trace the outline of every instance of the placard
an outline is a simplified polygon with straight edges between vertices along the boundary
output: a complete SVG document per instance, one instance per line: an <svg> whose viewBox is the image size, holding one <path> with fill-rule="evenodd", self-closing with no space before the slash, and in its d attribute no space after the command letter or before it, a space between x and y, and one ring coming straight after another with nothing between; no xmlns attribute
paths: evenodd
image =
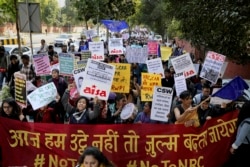
<svg viewBox="0 0 250 167"><path fill-rule="evenodd" d="M173 94L173 89L168 87L163 87L155 86L154 89L153 100L151 110L150 120L151 119L153 120L166 122L168 121L168 117L167 116L169 113L171 109L172 100Z"/></svg>
<svg viewBox="0 0 250 167"><path fill-rule="evenodd" d="M98 60L104 60L104 43L102 42L89 42L89 49L91 52L91 59Z"/></svg>
<svg viewBox="0 0 250 167"><path fill-rule="evenodd" d="M26 96L27 98L26 82L26 76L25 74L21 74L19 71L17 72L14 73L15 80L14 78L15 86L15 99L18 104L22 107L24 108L27 107L27 100Z"/></svg>
<svg viewBox="0 0 250 167"><path fill-rule="evenodd" d="M171 57L171 62L173 66L176 73L180 73L183 72L185 77L185 78L189 78L196 75L197 74L194 66L189 53L185 53L187 54L183 54L183 55L172 58Z"/></svg>
<svg viewBox="0 0 250 167"><path fill-rule="evenodd" d="M115 66L113 65L98 61L99 60L88 59L87 65L85 69L84 80L83 79L84 84L82 86L80 90L80 95L88 97L93 98L97 96L100 100L107 100L109 95L113 79L115 71Z"/></svg>
<svg viewBox="0 0 250 167"><path fill-rule="evenodd" d="M187 86L185 77L183 73L182 71L182 73L178 73L174 74L175 86L177 96L179 97L179 96L183 91L187 90Z"/></svg>
<svg viewBox="0 0 250 167"><path fill-rule="evenodd" d="M78 92L80 92L80 91L84 78L85 66L84 68L80 68L73 70L73 74L75 83L77 87Z"/></svg>
<svg viewBox="0 0 250 167"><path fill-rule="evenodd" d="M108 46L109 44L109 55L118 55L123 54L123 42L122 38L110 38L109 41Z"/></svg>
<svg viewBox="0 0 250 167"><path fill-rule="evenodd" d="M158 43L157 41L148 41L147 45L148 47L148 55L158 55L158 46L159 48Z"/></svg>
<svg viewBox="0 0 250 167"><path fill-rule="evenodd" d="M145 64L147 59L148 59L148 48L147 46L141 47L143 48L133 47L127 46L126 49L126 60L130 63L140 63Z"/></svg>
<svg viewBox="0 0 250 167"><path fill-rule="evenodd" d="M51 74L51 69L49 57L47 54L45 54L41 53L43 54L33 55L33 64L34 62L35 71L36 75L40 76L41 75L47 75Z"/></svg>
<svg viewBox="0 0 250 167"><path fill-rule="evenodd" d="M57 90L56 87L53 82L51 82L36 89L31 93L27 96L28 99L34 111L35 110L36 110L47 105L52 102L52 101L56 99L57 94Z"/></svg>
<svg viewBox="0 0 250 167"><path fill-rule="evenodd" d="M130 87L130 74L131 64L125 63L110 63L115 66L115 72L111 88L111 92L124 93L129 93Z"/></svg>
<svg viewBox="0 0 250 167"><path fill-rule="evenodd" d="M166 78L165 77L164 71L161 58L156 58L154 59L148 60L146 61L148 72L151 73L160 74L162 78Z"/></svg>
<svg viewBox="0 0 250 167"><path fill-rule="evenodd" d="M147 73L142 73L141 76L142 79L141 83L142 81L141 90L141 101L152 101L153 97L154 86L161 86L161 75L157 74Z"/></svg>
<svg viewBox="0 0 250 167"><path fill-rule="evenodd" d="M203 64L202 69L200 74L200 78L201 77L213 83L216 83L218 78L220 77L221 70L224 63L226 57L223 55L219 54L215 52L209 51L207 54L207 55Z"/></svg>
<svg viewBox="0 0 250 167"><path fill-rule="evenodd" d="M72 76L72 72L74 69L74 55L67 53L59 53L59 58L60 74L63 75L68 76Z"/></svg>

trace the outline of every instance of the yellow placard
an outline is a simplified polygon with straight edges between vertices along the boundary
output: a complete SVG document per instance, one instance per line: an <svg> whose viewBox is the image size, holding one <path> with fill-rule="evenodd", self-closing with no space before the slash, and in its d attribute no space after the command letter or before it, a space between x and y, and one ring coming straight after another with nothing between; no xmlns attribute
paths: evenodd
<svg viewBox="0 0 250 167"><path fill-rule="evenodd" d="M166 60L168 60L172 53L172 48L170 47L162 47L161 45L160 49L161 53L161 59L165 61Z"/></svg>
<svg viewBox="0 0 250 167"><path fill-rule="evenodd" d="M141 90L141 101L152 101L153 98L154 86L161 86L161 75L159 74L146 73L142 73Z"/></svg>
<svg viewBox="0 0 250 167"><path fill-rule="evenodd" d="M111 92L122 93L129 93L130 87L130 80L131 64L123 63L109 63L115 65L115 67L116 67L114 76L111 88Z"/></svg>

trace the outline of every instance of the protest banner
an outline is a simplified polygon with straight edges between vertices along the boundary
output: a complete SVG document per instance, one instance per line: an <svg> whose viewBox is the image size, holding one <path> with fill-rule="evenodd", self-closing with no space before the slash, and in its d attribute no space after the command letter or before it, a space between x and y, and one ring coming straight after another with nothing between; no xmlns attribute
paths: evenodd
<svg viewBox="0 0 250 167"><path fill-rule="evenodd" d="M155 86L154 88L153 99L151 110L151 112L150 119L158 121L166 122L168 121L168 117L166 116L170 113L171 107L173 94L173 90L172 88L164 87Z"/></svg>
<svg viewBox="0 0 250 167"><path fill-rule="evenodd" d="M85 69L84 80L83 79L84 84L82 86L80 90L80 95L92 98L95 98L96 96L101 100L107 100L109 95L113 79L115 71L115 66L113 65L98 61L99 60L88 59L87 65Z"/></svg>
<svg viewBox="0 0 250 167"><path fill-rule="evenodd" d="M207 54L204 62L202 68L200 75L200 77L201 77L213 83L216 83L218 78L220 77L221 70L224 63L226 57L223 55L219 54L215 52L209 51Z"/></svg>
<svg viewBox="0 0 250 167"><path fill-rule="evenodd" d="M101 40L101 42L89 42L89 49L91 52L91 59L98 60L104 60L104 44Z"/></svg>
<svg viewBox="0 0 250 167"><path fill-rule="evenodd" d="M161 59L164 61L170 60L169 59L172 54L172 48L171 47L167 47L161 46L160 49L161 55Z"/></svg>
<svg viewBox="0 0 250 167"><path fill-rule="evenodd" d="M83 76L84 78L85 67L81 68L80 68L73 70L73 75L75 83L77 87L78 92L80 92L81 87L84 79Z"/></svg>
<svg viewBox="0 0 250 167"><path fill-rule="evenodd" d="M68 76L72 76L72 72L74 69L74 55L67 53L59 53L59 60L60 74L63 75Z"/></svg>
<svg viewBox="0 0 250 167"><path fill-rule="evenodd" d="M189 78L196 75L196 71L192 61L189 53L187 53L173 58L172 57L171 62L174 68L176 73L180 73L183 72L185 77L185 78Z"/></svg>
<svg viewBox="0 0 250 167"><path fill-rule="evenodd" d="M26 96L27 98L26 82L26 75L24 74L19 73L21 72L15 72L14 74L15 80L14 78L15 86L15 100L20 106L24 108L27 107L27 100Z"/></svg>
<svg viewBox="0 0 250 167"><path fill-rule="evenodd" d="M36 110L47 105L52 102L52 101L56 99L57 94L57 90L56 87L52 81L51 83L47 83L47 84L40 87L39 87L29 94L27 97L34 111L35 110Z"/></svg>
<svg viewBox="0 0 250 167"><path fill-rule="evenodd" d="M123 54L123 42L122 38L110 38L109 41L108 45L109 51L109 55L118 55Z"/></svg>
<svg viewBox="0 0 250 167"><path fill-rule="evenodd" d="M149 43L147 43L148 49L148 55L158 55L158 42L156 41L151 41L153 40L147 42Z"/></svg>
<svg viewBox="0 0 250 167"><path fill-rule="evenodd" d="M35 69L35 72L37 76L46 75L52 74L51 73L51 69L49 57L47 54L40 53L42 54L34 55L33 56L33 61Z"/></svg>
<svg viewBox="0 0 250 167"><path fill-rule="evenodd" d="M182 71L182 73L178 73L174 74L175 86L176 94L179 98L179 96L183 91L187 90L187 86L185 77L183 73Z"/></svg>
<svg viewBox="0 0 250 167"><path fill-rule="evenodd" d="M145 124L101 125L96 124L92 125L77 124L73 125L69 124L57 124L29 123L13 120L6 118L0 117L0 147L2 151L2 163L0 166L7 167L13 166L42 167L75 167L79 158L87 146L93 146L97 147L118 167L212 167L219 167L227 160L230 154L229 150L236 132L237 111L232 111L224 115L212 119L206 122L203 126L198 128L192 127L185 127L184 124Z"/></svg>
<svg viewBox="0 0 250 167"><path fill-rule="evenodd" d="M141 101L151 101L153 100L153 96L154 86L161 86L161 75L157 74L145 73L141 73L142 80L141 89Z"/></svg>
<svg viewBox="0 0 250 167"><path fill-rule="evenodd" d="M151 73L160 74L161 76L161 78L165 78L164 70L163 67L161 58L157 58L149 60L146 61L148 72Z"/></svg>
<svg viewBox="0 0 250 167"><path fill-rule="evenodd" d="M86 60L87 61L90 57L91 59L91 51L89 51L85 50L87 51L82 51L78 54L80 54L80 60Z"/></svg>
<svg viewBox="0 0 250 167"><path fill-rule="evenodd" d="M127 46L126 49L126 56L125 54L126 59L128 62L129 63L141 63L145 64L147 59L148 59L148 48L147 46L141 47L143 48L133 47Z"/></svg>
<svg viewBox="0 0 250 167"><path fill-rule="evenodd" d="M111 92L124 93L129 93L130 87L130 74L131 64L125 63L109 63L115 66L115 72L111 88Z"/></svg>

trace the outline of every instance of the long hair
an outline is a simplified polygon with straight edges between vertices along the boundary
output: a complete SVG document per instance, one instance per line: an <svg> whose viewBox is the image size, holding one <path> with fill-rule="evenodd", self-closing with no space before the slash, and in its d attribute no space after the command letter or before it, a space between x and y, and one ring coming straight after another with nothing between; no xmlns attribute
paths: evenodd
<svg viewBox="0 0 250 167"><path fill-rule="evenodd" d="M15 99L11 98L8 98L4 99L2 103L0 112L0 116L14 118L19 119L19 115L21 114L21 110L20 106L16 103ZM3 106L6 102L8 105L12 107L12 112L9 116L5 114L7 113L4 112Z"/></svg>
<svg viewBox="0 0 250 167"><path fill-rule="evenodd" d="M237 127L238 127L244 119L249 118L250 118L250 101L246 101L248 102L245 102L240 110L238 117L237 124L236 123Z"/></svg>
<svg viewBox="0 0 250 167"><path fill-rule="evenodd" d="M114 167L114 166L101 151L96 147L90 146L91 147L87 147L84 151L83 154L79 157L78 161L78 165L79 165L83 164L85 157L90 155L94 157L98 162L99 163L98 166L101 167Z"/></svg>

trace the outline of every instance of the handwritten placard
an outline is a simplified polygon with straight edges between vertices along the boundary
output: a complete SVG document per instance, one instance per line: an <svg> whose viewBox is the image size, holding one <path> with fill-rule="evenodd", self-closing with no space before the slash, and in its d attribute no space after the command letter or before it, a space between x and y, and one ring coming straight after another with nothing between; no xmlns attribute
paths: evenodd
<svg viewBox="0 0 250 167"><path fill-rule="evenodd" d="M52 102L52 101L56 99L57 94L57 90L53 82L52 82L38 88L28 95L27 97L34 111L42 107L47 105Z"/></svg>
<svg viewBox="0 0 250 167"><path fill-rule="evenodd" d="M141 96L141 101L152 101L153 97L154 86L161 86L161 75L157 74L147 73L142 73L142 79Z"/></svg>
<svg viewBox="0 0 250 167"><path fill-rule="evenodd" d="M151 73L160 74L162 78L166 78L165 77L164 71L161 58L156 58L154 59L148 60L146 61L148 72Z"/></svg>
<svg viewBox="0 0 250 167"><path fill-rule="evenodd" d="M89 42L89 49L91 52L91 59L98 60L104 60L104 43L102 42Z"/></svg>
<svg viewBox="0 0 250 167"><path fill-rule="evenodd" d="M102 100L107 100L109 95L113 79L115 71L115 66L113 65L98 61L99 60L88 59L87 65L85 69L84 80L83 79L84 84L81 87L80 91L80 95L92 98L97 97Z"/></svg>
<svg viewBox="0 0 250 167"><path fill-rule="evenodd" d="M115 72L112 84L111 89L112 92L123 93L129 93L130 85L130 73L131 65L127 63L110 63L113 64L115 67Z"/></svg>
<svg viewBox="0 0 250 167"><path fill-rule="evenodd" d="M153 120L166 122L168 121L168 117L167 116L170 112L171 108L173 93L173 89L168 87L163 87L155 86L154 89L153 100L151 109L151 113L150 118Z"/></svg>
<svg viewBox="0 0 250 167"><path fill-rule="evenodd" d="M45 54L41 53L43 54L34 55L33 57L33 61L35 68L36 75L49 75L51 72L51 70L49 56L46 54Z"/></svg>
<svg viewBox="0 0 250 167"><path fill-rule="evenodd" d="M27 95L26 80L26 75L24 74L19 73L21 72L16 72L15 74L14 72L15 81L14 79L15 85L15 99L18 104L22 107L27 107L27 97L26 99Z"/></svg>
<svg viewBox="0 0 250 167"><path fill-rule="evenodd" d="M61 75L70 76L72 75L72 71L74 70L74 55L67 53L59 53L59 59L60 73Z"/></svg>

